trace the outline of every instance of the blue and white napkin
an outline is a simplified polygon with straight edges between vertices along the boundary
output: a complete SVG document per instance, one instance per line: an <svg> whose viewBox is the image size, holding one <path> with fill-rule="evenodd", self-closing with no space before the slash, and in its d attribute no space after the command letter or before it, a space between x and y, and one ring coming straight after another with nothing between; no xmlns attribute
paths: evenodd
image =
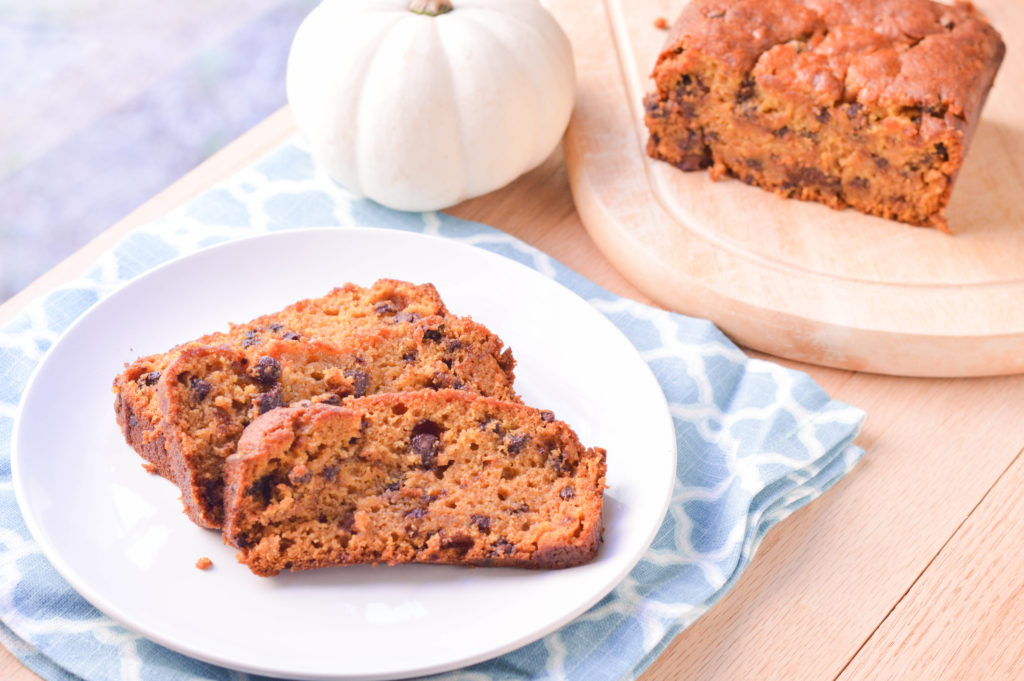
<svg viewBox="0 0 1024 681"><path fill-rule="evenodd" d="M368 226L435 234L493 251L531 267L567 286L612 320L636 346L657 377L670 405L678 443L677 481L667 516L650 549L631 573L605 599L564 628L514 652L437 678L494 681L517 679L616 680L637 678L673 638L725 594L750 562L759 543L771 527L827 490L856 464L863 452L851 443L865 416L860 410L831 400L807 375L747 357L709 322L663 311L613 295L523 242L494 228L436 213L400 213L352 196L321 174L299 142L292 141L162 219L134 231L102 256L84 275L33 303L0 331L0 642L45 680L239 679L248 677L172 652L120 626L88 604L50 566L27 531L15 500L10 471L11 435L16 408L32 371L61 332L100 298L152 267L211 244L262 233L311 226Z"/></svg>

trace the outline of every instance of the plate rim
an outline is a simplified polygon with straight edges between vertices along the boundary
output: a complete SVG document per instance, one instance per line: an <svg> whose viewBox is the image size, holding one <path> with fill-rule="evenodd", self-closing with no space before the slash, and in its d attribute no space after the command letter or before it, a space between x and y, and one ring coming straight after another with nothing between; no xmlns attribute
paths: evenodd
<svg viewBox="0 0 1024 681"><path fill-rule="evenodd" d="M621 583L643 558L664 522L672 497L677 470L678 446L673 419L665 394L651 368L631 340L582 296L554 278L514 259L476 245L438 235L403 229L357 225L304 227L264 232L215 243L175 257L127 280L95 301L63 330L33 368L16 408L11 436L11 476L17 505L28 530L45 558L72 589L100 612L145 638L189 658L245 673L306 679L347 681L401 679L456 670L501 656L537 641L568 624L591 608ZM24 413L34 391L38 389L38 378L53 354L94 312L144 280L163 276L165 271L197 256L209 257L211 253L236 247L243 242L321 235L326 238L346 236L351 232L363 232L376 237L432 241L479 256L498 259L529 277L535 277L559 288L578 300L613 334L626 343L644 370L644 378L657 389L664 438L672 448L662 456L667 463L666 477L672 481L662 499L657 517L640 544L642 548L602 587L561 616L521 637L490 650L427 666L409 667L400 671L349 674L333 672L295 672L287 669L248 665L244 662L195 649L136 621L98 590L93 588L64 557L33 515L25 510L29 508L21 459Z"/></svg>

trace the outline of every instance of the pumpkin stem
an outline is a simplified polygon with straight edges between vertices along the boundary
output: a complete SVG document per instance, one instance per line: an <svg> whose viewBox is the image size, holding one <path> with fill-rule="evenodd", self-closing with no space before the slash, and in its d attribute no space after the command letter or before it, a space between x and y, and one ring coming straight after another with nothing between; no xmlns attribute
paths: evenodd
<svg viewBox="0 0 1024 681"><path fill-rule="evenodd" d="M414 13L432 16L437 16L452 11L453 8L451 0L410 0L409 5L409 10Z"/></svg>

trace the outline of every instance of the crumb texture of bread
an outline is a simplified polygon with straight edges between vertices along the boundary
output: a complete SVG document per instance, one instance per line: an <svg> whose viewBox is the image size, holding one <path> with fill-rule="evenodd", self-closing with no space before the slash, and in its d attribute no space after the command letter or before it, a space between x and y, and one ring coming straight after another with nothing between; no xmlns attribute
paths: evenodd
<svg viewBox="0 0 1024 681"><path fill-rule="evenodd" d="M340 406L314 402L275 410L253 420L226 464L224 537L239 550L238 558L257 574L267 576L283 571L362 563L433 563L550 568L570 567L594 559L601 539L601 517L606 465L604 449L583 447L574 432L548 412L463 391L446 389L376 395L353 399Z"/></svg>
<svg viewBox="0 0 1024 681"><path fill-rule="evenodd" d="M223 522L223 463L233 453L245 427L259 415L303 399L336 405L374 393L430 389L460 389L517 403L519 399L513 388L515 360L497 336L470 319L450 316L433 287L383 280L366 290L349 284L320 299L304 301L221 334L211 334L160 355L140 358L115 379L115 410L126 440L147 462L147 468L178 484L188 517L203 527L218 528Z"/></svg>
<svg viewBox="0 0 1024 681"><path fill-rule="evenodd" d="M999 34L971 4L959 1L951 5L925 0L692 0L677 19L652 74L656 88L644 99L649 155L687 171L709 168L712 178L733 177L785 197L816 201L837 208L851 207L868 214L948 231L945 213L954 182L1006 49Z"/></svg>

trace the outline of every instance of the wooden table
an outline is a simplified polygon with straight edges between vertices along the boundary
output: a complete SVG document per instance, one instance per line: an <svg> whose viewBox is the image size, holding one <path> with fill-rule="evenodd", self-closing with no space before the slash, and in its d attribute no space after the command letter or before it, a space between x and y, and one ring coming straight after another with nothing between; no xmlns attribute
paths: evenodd
<svg viewBox="0 0 1024 681"><path fill-rule="evenodd" d="M784 363L807 371L834 397L866 409L869 416L858 442L867 452L859 466L832 490L770 531L750 568L732 591L692 627L679 636L643 676L644 681L719 680L994 679L1024 679L1024 439L1024 376L986 379L902 379ZM587 236L573 205L561 156L557 154L505 189L455 206L450 214L494 225L553 255L570 267L619 294L647 301L612 269ZM245 166L295 132L289 111L281 110L118 223L0 307L1 324L33 300L83 271L100 253L133 228L163 214ZM0 678L18 681L38 678L0 648Z"/></svg>

